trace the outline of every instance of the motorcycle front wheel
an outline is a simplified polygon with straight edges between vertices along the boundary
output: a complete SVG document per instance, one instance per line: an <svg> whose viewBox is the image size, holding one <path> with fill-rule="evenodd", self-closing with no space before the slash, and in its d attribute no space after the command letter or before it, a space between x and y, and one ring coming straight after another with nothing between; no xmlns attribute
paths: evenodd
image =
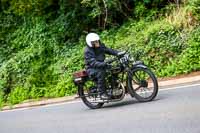
<svg viewBox="0 0 200 133"><path fill-rule="evenodd" d="M99 101L97 89L95 92L95 86L93 82L92 81L88 81L86 82L82 85L80 85L78 89L78 93L84 104L91 109L97 109L102 107L104 103L102 102L97 102Z"/></svg>
<svg viewBox="0 0 200 133"><path fill-rule="evenodd" d="M142 102L146 102L151 101L157 96L158 90L158 84L157 79L153 72L150 69L146 68L138 67L140 68L135 68L129 72L128 80L128 84L129 92L131 96L136 98L138 101Z"/></svg>

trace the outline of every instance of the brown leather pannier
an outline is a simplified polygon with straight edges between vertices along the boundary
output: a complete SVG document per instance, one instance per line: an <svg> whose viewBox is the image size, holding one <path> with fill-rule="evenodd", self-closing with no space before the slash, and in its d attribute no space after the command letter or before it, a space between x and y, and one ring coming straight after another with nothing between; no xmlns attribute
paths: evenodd
<svg viewBox="0 0 200 133"><path fill-rule="evenodd" d="M88 75L86 71L87 70L81 70L76 72L73 74L74 79L75 78L76 79L77 78L81 78L89 76Z"/></svg>

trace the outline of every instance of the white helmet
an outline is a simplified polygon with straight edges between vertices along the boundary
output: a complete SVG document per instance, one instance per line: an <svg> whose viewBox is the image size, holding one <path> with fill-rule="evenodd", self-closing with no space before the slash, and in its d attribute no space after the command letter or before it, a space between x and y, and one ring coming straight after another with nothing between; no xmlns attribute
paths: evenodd
<svg viewBox="0 0 200 133"><path fill-rule="evenodd" d="M86 42L89 47L93 47L92 43L90 42L95 41L99 41L100 39L99 35L95 33L89 33L86 37Z"/></svg>

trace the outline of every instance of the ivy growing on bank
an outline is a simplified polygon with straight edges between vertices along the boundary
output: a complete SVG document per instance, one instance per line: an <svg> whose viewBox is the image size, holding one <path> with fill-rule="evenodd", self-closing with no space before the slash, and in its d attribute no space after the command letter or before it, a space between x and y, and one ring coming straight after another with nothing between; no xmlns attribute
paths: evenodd
<svg viewBox="0 0 200 133"><path fill-rule="evenodd" d="M26 0L1 0L0 3L0 58L0 107L6 103L15 104L28 99L34 99L58 97L70 95L76 93L76 88L72 81L72 73L76 71L84 68L83 53L85 45L85 36L87 32L92 31L99 33L102 39L108 46L124 50L128 47L133 53L137 51L143 51L141 59L154 70L158 77L173 76L178 74L187 73L200 70L200 57L199 53L200 41L199 15L200 11L199 4L199 0L183 1L180 4L173 1L155 0L151 1L147 0L140 1L136 0L127 0L123 1L115 0L111 1L103 0L74 0L70 1L64 0L30 0L28 4Z"/></svg>

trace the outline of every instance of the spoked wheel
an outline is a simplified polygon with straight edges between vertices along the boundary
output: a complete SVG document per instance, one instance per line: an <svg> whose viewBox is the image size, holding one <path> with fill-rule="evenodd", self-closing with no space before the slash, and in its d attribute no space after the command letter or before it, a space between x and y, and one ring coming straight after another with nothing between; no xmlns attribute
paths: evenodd
<svg viewBox="0 0 200 133"><path fill-rule="evenodd" d="M128 85L129 91L131 96L136 98L137 100L141 102L145 102L153 100L156 96L158 92L158 83L156 78L152 71L146 68L137 68L133 70L129 73L128 81Z"/></svg>
<svg viewBox="0 0 200 133"><path fill-rule="evenodd" d="M92 109L97 109L102 107L104 103L105 102L100 101L100 98L98 96L97 88L92 81L88 81L83 85L79 86L79 90L78 91L79 95L86 106L87 106Z"/></svg>

